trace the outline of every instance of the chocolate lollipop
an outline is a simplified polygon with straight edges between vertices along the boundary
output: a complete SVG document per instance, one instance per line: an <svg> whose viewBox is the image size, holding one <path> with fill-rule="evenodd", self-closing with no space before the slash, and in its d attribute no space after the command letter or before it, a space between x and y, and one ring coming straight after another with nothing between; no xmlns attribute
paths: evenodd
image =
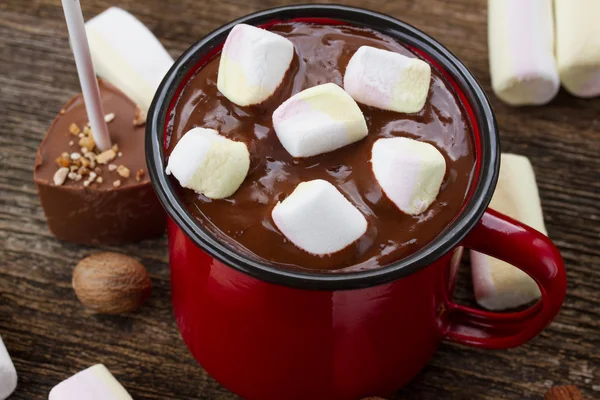
<svg viewBox="0 0 600 400"><path fill-rule="evenodd" d="M37 153L34 169L34 178L50 230L59 239L80 244L118 244L140 240L160 235L164 232L166 219L165 214L152 189L146 170L144 147L144 113L131 100L115 87L106 82L96 80L91 58L79 1L63 0L63 5L83 94L76 96L65 105L50 127Z"/></svg>

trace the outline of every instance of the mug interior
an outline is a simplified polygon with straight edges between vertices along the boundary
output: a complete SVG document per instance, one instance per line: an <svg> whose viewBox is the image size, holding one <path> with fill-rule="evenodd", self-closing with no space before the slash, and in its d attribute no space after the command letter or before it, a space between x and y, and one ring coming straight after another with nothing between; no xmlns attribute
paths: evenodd
<svg viewBox="0 0 600 400"><path fill-rule="evenodd" d="M490 104L483 90L467 68L449 51L439 43L424 33L409 25L385 15L362 9L335 5L296 5L266 10L240 18L214 31L192 46L177 60L160 85L149 112L146 130L146 156L150 176L157 195L170 217L194 243L212 256L229 266L264 281L303 289L326 290L345 290L378 285L409 275L429 265L458 245L464 237L480 219L489 204L497 180L499 165L499 148L497 126ZM242 23L266 27L285 21L314 22L325 24L348 24L368 27L391 37L426 59L443 75L459 97L460 102L471 124L476 156L476 164L469 192L458 215L431 243L409 256L386 266L360 272L316 273L287 270L252 259L238 253L215 237L197 221L180 198L172 181L165 173L164 149L171 137L173 112L181 93L192 76L220 51L229 32L236 24Z"/></svg>

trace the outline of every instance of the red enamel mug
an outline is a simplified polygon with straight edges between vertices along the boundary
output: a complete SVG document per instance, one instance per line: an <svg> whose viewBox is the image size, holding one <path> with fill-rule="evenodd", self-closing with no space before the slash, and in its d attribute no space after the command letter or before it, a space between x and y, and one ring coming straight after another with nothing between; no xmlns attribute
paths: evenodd
<svg viewBox="0 0 600 400"><path fill-rule="evenodd" d="M221 27L198 42L179 58L159 88L149 113L146 142L147 162L154 187L170 218L168 226L172 297L175 316L184 341L203 368L225 387L247 399L273 400L296 399L351 400L369 396L389 396L415 376L426 364L442 340L491 349L509 348L525 343L547 326L558 313L565 295L566 281L564 265L558 250L545 235L487 208L496 184L499 165L498 131L491 107L482 89L464 65L438 42L410 25L371 11L334 5L297 5L258 12ZM219 51L230 29L239 23L263 26L285 20L317 21L321 23L362 25L383 32L429 59L453 85L471 120L478 157L473 188L459 215L433 242L413 255L380 269L354 273L322 274L282 270L238 254L204 229L188 211L177 194L177 186L165 173L164 147L170 138L169 124L175 102L191 75ZM513 264L535 279L541 289L541 300L527 310L513 313L493 313L458 305L451 299L463 248L473 249Z"/></svg>

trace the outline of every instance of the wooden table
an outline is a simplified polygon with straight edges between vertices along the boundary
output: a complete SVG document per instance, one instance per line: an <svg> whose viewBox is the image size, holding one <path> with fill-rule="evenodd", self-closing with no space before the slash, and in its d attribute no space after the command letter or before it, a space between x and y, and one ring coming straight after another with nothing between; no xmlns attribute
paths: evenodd
<svg viewBox="0 0 600 400"><path fill-rule="evenodd" d="M19 373L19 387L11 399L46 399L50 389L68 376L95 363L105 363L136 399L231 399L236 398L207 375L191 357L179 335L170 306L169 270L165 238L129 246L93 248L62 243L50 236L32 179L32 167L37 146L58 110L79 88L59 0L3 0L0 4L0 256L0 332ZM562 92L550 105L536 108L510 109L491 96L502 132L502 150L529 156L536 171L549 235L560 248L567 265L569 283L567 296L561 314L540 336L520 348L501 351L485 351L444 343L427 368L411 383L398 393L396 399L541 399L549 386L572 383L578 385L588 400L600 396L600 99L584 101ZM464 61L491 95L488 67L485 0L353 0L344 3L369 8L401 18L437 38ZM205 34L232 19L260 9L291 3L279 0L118 0L82 0L86 19L112 5L121 5L143 21L175 57ZM71 290L71 271L78 260L98 250L113 250L138 257L150 271L154 291L148 303L137 313L127 316L92 316L85 312ZM472 289L466 264L459 285L458 295L462 302L472 303Z"/></svg>

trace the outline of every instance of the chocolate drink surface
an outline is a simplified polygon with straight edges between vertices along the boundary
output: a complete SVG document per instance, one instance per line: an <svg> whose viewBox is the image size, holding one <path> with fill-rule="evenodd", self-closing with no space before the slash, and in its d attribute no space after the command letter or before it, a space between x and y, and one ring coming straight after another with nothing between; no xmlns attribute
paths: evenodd
<svg viewBox="0 0 600 400"><path fill-rule="evenodd" d="M212 200L180 186L179 193L188 208L203 226L238 252L282 268L301 270L340 271L356 271L375 268L386 265L410 255L427 245L447 227L458 214L468 194L476 161L472 130L465 112L451 86L432 65L431 85L425 106L419 113L409 114L381 110L359 104L366 119L369 133L363 140L328 153L306 158L293 158L282 146L273 129L272 114L278 106L293 95L307 88L330 82L343 87L343 75L349 60L359 47L366 45L392 51L411 57L417 56L393 39L367 28L300 23L279 23L268 29L291 40L295 47L294 60L282 83L273 96L258 106L239 107L228 100L216 89L220 55L213 57L190 79L177 101L172 120L172 131L166 152L168 156L182 136L193 127L213 128L228 138L246 143L251 155L250 171L241 186L231 197L221 200ZM299 183L320 178L330 182L367 217L367 232L357 241L339 252L324 256L312 255L294 246L276 227L271 216L273 207L292 193ZM402 213L385 195L374 176L370 161L372 144L378 139L402 136L431 143L443 154L448 166L438 197L424 213L414 216Z"/></svg>
<svg viewBox="0 0 600 400"><path fill-rule="evenodd" d="M137 115L136 105L114 86L100 79L99 86L104 110L109 116L108 126L113 145L117 145L109 160L102 161L97 148L85 155L83 147L84 132L88 119L82 95L78 94L65 105L50 127L38 150L34 167L34 180L37 186L39 198L45 213L50 231L59 239L70 242L85 244L120 244L160 236L166 229L166 216L153 190L147 172L144 150L145 125L133 122ZM60 167L69 165L74 178L56 180L55 175ZM62 153L68 153L63 159Z"/></svg>

